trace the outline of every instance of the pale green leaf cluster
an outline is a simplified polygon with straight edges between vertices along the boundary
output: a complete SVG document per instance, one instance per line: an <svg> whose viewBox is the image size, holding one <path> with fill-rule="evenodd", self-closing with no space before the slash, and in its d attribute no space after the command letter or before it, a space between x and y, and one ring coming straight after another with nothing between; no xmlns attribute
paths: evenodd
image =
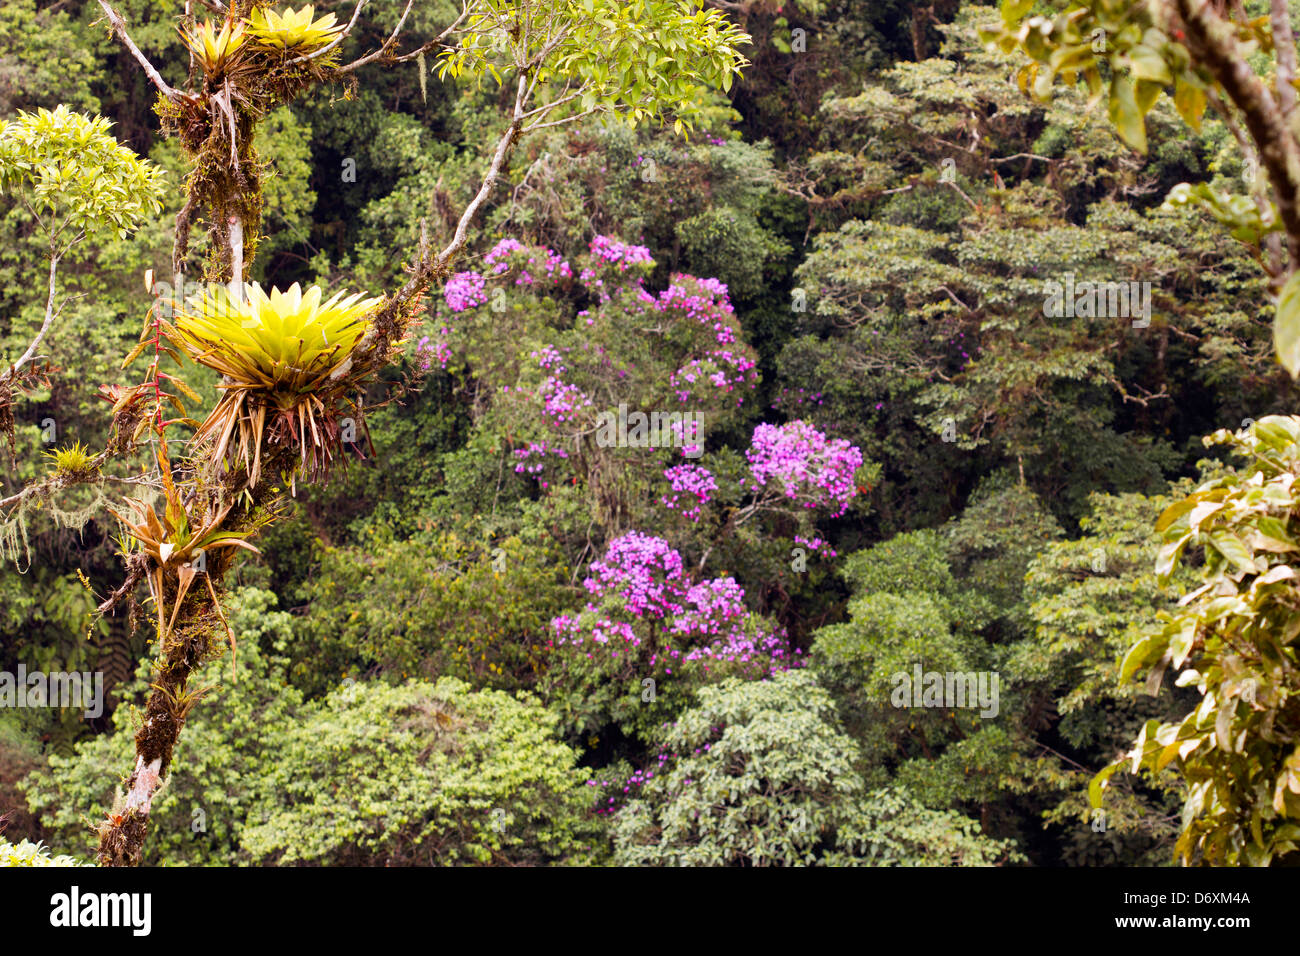
<svg viewBox="0 0 1300 956"><path fill-rule="evenodd" d="M1156 559L1157 573L1165 580L1201 554L1200 586L1183 596L1177 608L1157 615L1161 628L1133 645L1121 663L1120 680L1142 674L1149 688L1158 687L1168 672L1177 686L1196 688L1200 701L1179 720L1148 720L1130 753L1101 772L1090 787L1093 805L1100 805L1109 776L1122 767L1155 774L1170 768L1182 775L1187 787L1177 851L1184 862L1262 866L1295 858L1300 849L1300 735L1292 715L1300 683L1296 643L1300 628L1295 601L1300 535L1296 514L1300 513L1300 418L1269 416L1234 434L1223 429L1206 439L1207 444L1229 444L1249 460L1244 470L1224 470L1163 512L1156 526L1165 539Z"/></svg>
<svg viewBox="0 0 1300 956"><path fill-rule="evenodd" d="M590 800L575 752L555 738L555 719L533 697L472 688L453 678L394 686L345 680L321 701L308 701L286 681L292 638L291 619L268 592L241 588L229 618L239 638L238 683L229 683L229 661L212 661L195 679L195 687L211 686L191 716L166 782L154 799L148 864L226 865L256 863L374 865L586 862L599 857L604 839L588 812ZM86 825L101 820L132 754L135 708L144 699L152 664L145 660L124 704L114 714L115 732L80 744L75 757L51 757L48 769L34 773L22 784L29 804L64 847L90 852L94 834Z"/></svg>
<svg viewBox="0 0 1300 956"><path fill-rule="evenodd" d="M102 117L90 118L61 106L52 112L40 108L34 113L19 111L18 119L0 124L0 192L19 195L37 217L53 243L68 243L83 235L111 232L122 238L161 209L164 172L114 140L109 133L110 122Z"/></svg>
<svg viewBox="0 0 1300 956"><path fill-rule="evenodd" d="M1190 184L1181 182L1171 190L1166 199L1166 207L1192 205L1203 209L1219 222L1228 227L1233 238L1251 245L1258 245L1263 235L1283 230L1274 207L1269 223L1265 223L1255 199L1248 195L1231 193L1207 183Z"/></svg>
<svg viewBox="0 0 1300 956"><path fill-rule="evenodd" d="M1187 48L1165 35L1148 5L1107 0L1059 0L1046 5L1056 16L1028 16L1036 0L1001 0L1001 23L981 29L982 40L1008 54L1019 49L1031 59L1015 75L1021 90L1044 102L1051 99L1056 78L1071 86L1081 80L1086 83L1093 103L1106 99L1109 119L1124 142L1140 152L1147 152L1147 115L1168 87L1174 87L1174 105L1189 125L1198 130L1208 102L1209 83L1203 72L1194 68ZM1261 33L1252 40L1256 46L1265 39Z"/></svg>
<svg viewBox="0 0 1300 956"><path fill-rule="evenodd" d="M39 842L35 843L25 839L16 844L10 843L0 835L0 867L80 867L92 865L80 861L69 855L51 855L49 848Z"/></svg>
<svg viewBox="0 0 1300 956"><path fill-rule="evenodd" d="M284 863L306 862L348 864L486 864L511 859L536 863L584 861L592 855L594 826L586 822L585 773L576 768L576 754L553 736L556 720L533 697L490 690L476 691L453 677L433 683L413 681L399 687L358 683L337 690L308 716L287 729L281 752L256 783L261 795L251 808L242 843L256 861Z"/></svg>
<svg viewBox="0 0 1300 956"><path fill-rule="evenodd" d="M550 118L581 112L620 113L630 125L673 112L677 130L690 125L690 116L701 108L701 87L728 89L747 62L739 50L750 38L717 10L705 8L698 0L482 0L474 5L456 49L444 51L438 68L441 76L482 78L490 74L500 83L504 77L523 73L531 84L554 87L551 102L560 104Z"/></svg>

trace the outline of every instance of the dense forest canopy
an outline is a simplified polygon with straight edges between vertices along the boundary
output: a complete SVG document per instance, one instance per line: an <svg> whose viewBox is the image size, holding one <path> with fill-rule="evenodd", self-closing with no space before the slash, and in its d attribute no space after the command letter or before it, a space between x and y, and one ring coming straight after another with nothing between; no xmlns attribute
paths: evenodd
<svg viewBox="0 0 1300 956"><path fill-rule="evenodd" d="M1300 862L1300 590L1290 556L1300 549L1300 129L1293 12L1283 0L882 0L350 0L297 7L254 0L7 0L0 9L0 806L0 864L201 865L1288 865Z"/></svg>

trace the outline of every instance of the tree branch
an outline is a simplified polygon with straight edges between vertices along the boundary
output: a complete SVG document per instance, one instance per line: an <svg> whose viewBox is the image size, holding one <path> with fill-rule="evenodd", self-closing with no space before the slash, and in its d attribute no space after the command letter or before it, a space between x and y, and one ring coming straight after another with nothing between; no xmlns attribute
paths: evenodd
<svg viewBox="0 0 1300 956"><path fill-rule="evenodd" d="M43 323L37 334L21 357L0 375L0 386L16 377L19 369L33 358L40 344L60 310L55 308L56 274L60 257L52 248L50 258L49 281L47 304Z"/></svg>
<svg viewBox="0 0 1300 956"><path fill-rule="evenodd" d="M177 97L177 91L165 82L159 73L142 53L132 40L127 32L125 23L120 15L104 0L97 0L98 4L104 11L111 25L112 30L142 67L149 78L164 96L170 99Z"/></svg>
<svg viewBox="0 0 1300 956"><path fill-rule="evenodd" d="M1290 122L1290 115L1297 105L1297 95L1294 83L1297 72L1297 59L1294 35L1291 26L1287 0L1271 0L1270 9L1270 24L1274 48L1276 52L1276 89L1279 104L1284 120Z"/></svg>
<svg viewBox="0 0 1300 956"><path fill-rule="evenodd" d="M1166 0L1185 25L1186 42L1196 61L1208 69L1243 115L1248 130L1259 149L1259 156L1272 181L1280 217L1287 233L1290 270L1300 269L1300 145L1292 133L1277 102L1242 54L1232 27L1216 14L1207 0Z"/></svg>
<svg viewBox="0 0 1300 956"><path fill-rule="evenodd" d="M407 282L382 308L354 352L360 362L370 362L377 366L385 361L390 336L395 331L400 311L417 299L432 280L446 274L452 261L465 245L471 223L496 186L510 150L522 133L527 76L521 73L518 81L514 108L511 121L497 143L492 159L476 194L460 216L452 238L436 256L430 253L423 227L416 263Z"/></svg>
<svg viewBox="0 0 1300 956"><path fill-rule="evenodd" d="M389 56L388 51L396 41L409 13L411 6L411 0L407 4L397 26L379 49L349 64L338 68L335 72L339 75L350 73L363 66L380 59L387 63L395 64L415 59L432 48L442 45L443 41L458 28L473 9L478 6L480 0L468 0L457 18L437 36L412 52L398 56Z"/></svg>

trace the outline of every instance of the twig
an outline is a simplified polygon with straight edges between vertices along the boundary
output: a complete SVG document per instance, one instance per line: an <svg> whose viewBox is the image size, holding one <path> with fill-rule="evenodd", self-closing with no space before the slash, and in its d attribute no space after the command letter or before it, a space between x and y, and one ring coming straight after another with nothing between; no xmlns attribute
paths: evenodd
<svg viewBox="0 0 1300 956"><path fill-rule="evenodd" d="M37 334L21 357L4 372L0 374L0 386L16 377L19 369L33 358L40 344L62 307L55 308L56 280L57 267L60 261L60 256L51 249L49 277L49 287L46 310L43 323Z"/></svg>
<svg viewBox="0 0 1300 956"><path fill-rule="evenodd" d="M120 15L104 0L97 0L100 7L104 10L114 32L142 67L149 78L164 96L172 100L178 95L176 90L166 83L158 72L134 43L127 32L125 23Z"/></svg>
<svg viewBox="0 0 1300 956"><path fill-rule="evenodd" d="M389 56L388 51L395 42L410 10L412 0L408 0L407 5L394 31L377 50L349 64L338 68L335 72L340 75L350 73L363 66L382 58L389 63L395 64L415 59L433 48L442 44L446 37L456 30L469 14L478 4L480 0L469 0L458 17L437 36L410 53L397 56Z"/></svg>

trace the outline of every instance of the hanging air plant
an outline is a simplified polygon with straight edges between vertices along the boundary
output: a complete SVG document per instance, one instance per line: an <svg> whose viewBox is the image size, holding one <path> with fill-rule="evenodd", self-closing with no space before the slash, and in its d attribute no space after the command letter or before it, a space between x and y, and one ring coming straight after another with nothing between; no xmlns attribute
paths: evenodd
<svg viewBox="0 0 1300 956"><path fill-rule="evenodd" d="M260 476L263 436L270 445L296 446L304 470L314 475L325 475L330 461L343 451L342 410L355 407L349 395L358 385L351 375L352 351L370 326L367 316L382 299L339 293L322 302L322 289L313 285L304 294L296 283L284 292L274 289L268 295L257 283L248 283L239 297L226 287L214 284L180 310L175 327L167 335L196 362L222 374L222 399L194 436L198 442L212 441L214 457L243 463L251 486Z"/></svg>
<svg viewBox="0 0 1300 956"><path fill-rule="evenodd" d="M84 474L93 474L96 468L94 456L90 454L88 449L78 441L74 445L43 453L51 460L52 473L60 475L75 477Z"/></svg>
<svg viewBox="0 0 1300 956"><path fill-rule="evenodd" d="M208 76L213 77L226 74L239 64L249 38L243 25L227 20L218 31L209 20L188 30L180 29L183 41L199 62Z"/></svg>
<svg viewBox="0 0 1300 956"><path fill-rule="evenodd" d="M224 614L210 575L199 568L199 557L207 552L216 553L223 549L238 548L261 554L259 550L246 539L252 532L223 531L222 525L233 504L227 504L218 512L192 526L190 517L170 490L166 512L161 518L151 505L137 499L126 499L135 513L135 521L113 512L128 533L121 542L123 555L143 554L147 562L144 575L156 607L158 632L161 640L170 634L194 579L201 574L212 599L211 607L226 630L233 654L235 647L235 637ZM166 597L168 581L173 581L174 596L170 615L167 614Z"/></svg>

